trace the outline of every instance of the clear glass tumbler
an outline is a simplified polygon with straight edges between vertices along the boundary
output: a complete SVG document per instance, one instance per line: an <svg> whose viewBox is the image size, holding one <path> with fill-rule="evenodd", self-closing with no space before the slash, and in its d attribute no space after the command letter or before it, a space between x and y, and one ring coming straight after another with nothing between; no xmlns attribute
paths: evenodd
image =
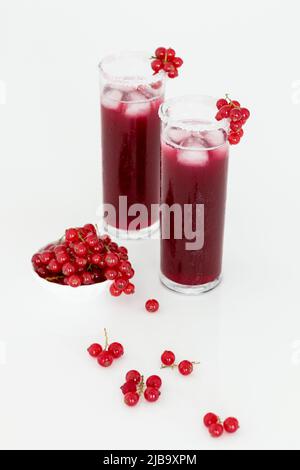
<svg viewBox="0 0 300 470"><path fill-rule="evenodd" d="M104 216L105 228L111 234L120 238L140 238L149 237L159 226L160 158L160 134L161 128L158 110L163 101L165 84L164 74L160 73L154 76L150 63L150 54L135 52L129 52L104 58L99 65L101 82L102 159Z"/></svg>
<svg viewBox="0 0 300 470"><path fill-rule="evenodd" d="M220 281L222 261L223 240L228 160L227 121L215 121L216 107L216 99L204 96L188 96L170 100L161 105L159 113L162 121L161 193L161 280L169 289L186 294L198 294L213 289Z"/></svg>

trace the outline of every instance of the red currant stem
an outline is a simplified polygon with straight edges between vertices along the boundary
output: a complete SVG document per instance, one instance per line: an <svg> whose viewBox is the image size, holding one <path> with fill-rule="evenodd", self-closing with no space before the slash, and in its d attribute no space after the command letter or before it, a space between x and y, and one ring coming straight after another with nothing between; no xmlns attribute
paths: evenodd
<svg viewBox="0 0 300 470"><path fill-rule="evenodd" d="M95 224L96 232L99 237L99 232L100 234L98 224Z"/></svg>
<svg viewBox="0 0 300 470"><path fill-rule="evenodd" d="M144 380L144 376L141 376L141 380L139 384L137 386L137 392L139 395L140 396L144 392L145 386Z"/></svg>
<svg viewBox="0 0 300 470"><path fill-rule="evenodd" d="M200 363L199 361L192 361L192 364L197 365L201 364Z"/></svg>
<svg viewBox="0 0 300 470"><path fill-rule="evenodd" d="M235 108L236 108L240 109L240 107L234 104L230 98L228 94L225 94L226 99L229 100L229 104Z"/></svg>
<svg viewBox="0 0 300 470"><path fill-rule="evenodd" d="M80 231L78 233L79 239L83 242L85 242L84 237L83 239L82 235Z"/></svg>
<svg viewBox="0 0 300 470"><path fill-rule="evenodd" d="M108 340L108 335L107 330L108 329L104 328L105 340L105 345L104 349L107 350L108 348L108 343L109 345Z"/></svg>
<svg viewBox="0 0 300 470"><path fill-rule="evenodd" d="M161 369L168 368L174 369L174 368L178 367L178 364L174 363L170 365L161 364Z"/></svg>
<svg viewBox="0 0 300 470"><path fill-rule="evenodd" d="M61 276L46 277L45 279L50 282L57 280L62 279L65 277L61 275Z"/></svg>

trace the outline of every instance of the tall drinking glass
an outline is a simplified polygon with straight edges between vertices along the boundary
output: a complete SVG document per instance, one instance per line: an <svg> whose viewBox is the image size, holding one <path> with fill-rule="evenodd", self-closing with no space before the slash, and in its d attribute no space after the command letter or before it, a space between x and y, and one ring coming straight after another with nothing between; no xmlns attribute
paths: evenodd
<svg viewBox="0 0 300 470"><path fill-rule="evenodd" d="M161 192L161 280L169 289L186 294L198 294L213 289L220 281L221 273L228 158L227 125L225 121L217 122L214 117L216 113L215 99L203 96L189 96L167 101L160 106L160 115L163 125L162 133Z"/></svg>
<svg viewBox="0 0 300 470"><path fill-rule="evenodd" d="M149 59L150 55L132 52L107 57L100 62L101 90L102 153L103 187L103 198L105 213L105 227L109 233L121 238L140 238L147 237L159 227L160 157L160 120L158 114L159 107L163 101L165 82L163 72L153 76Z"/></svg>

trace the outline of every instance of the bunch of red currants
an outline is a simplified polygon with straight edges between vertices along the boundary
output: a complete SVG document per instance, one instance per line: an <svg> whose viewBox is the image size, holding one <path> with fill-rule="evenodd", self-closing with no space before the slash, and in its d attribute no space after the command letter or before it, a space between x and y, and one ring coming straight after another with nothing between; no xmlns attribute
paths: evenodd
<svg viewBox="0 0 300 470"><path fill-rule="evenodd" d="M239 102L235 100L231 100L226 94L226 99L222 98L217 101L216 105L218 109L216 116L216 120L229 119L231 124L229 124L230 130L228 136L228 140L231 145L234 145L239 143L244 133L242 128L250 116L250 112L246 107L241 107Z"/></svg>
<svg viewBox="0 0 300 470"><path fill-rule="evenodd" d="M155 52L155 56L150 58L152 59L151 66L154 72L154 75L162 70L167 73L169 78L176 78L178 75L178 68L182 67L183 61L181 58L176 56L176 53L174 49L170 48L158 47Z"/></svg>
<svg viewBox="0 0 300 470"><path fill-rule="evenodd" d="M161 378L157 375L149 376L145 384L144 378L137 370L131 370L127 372L125 379L125 383L121 386L121 390L124 396L124 403L131 407L136 405L139 401L141 396L144 395L145 400L149 402L154 402L158 400L161 394L160 389L162 382Z"/></svg>

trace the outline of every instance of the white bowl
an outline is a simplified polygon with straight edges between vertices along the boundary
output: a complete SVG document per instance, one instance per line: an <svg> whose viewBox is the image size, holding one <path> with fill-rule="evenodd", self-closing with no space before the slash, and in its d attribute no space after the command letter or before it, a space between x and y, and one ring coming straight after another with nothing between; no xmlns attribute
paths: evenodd
<svg viewBox="0 0 300 470"><path fill-rule="evenodd" d="M32 273L37 283L62 299L78 302L84 301L88 301L94 299L100 295L105 295L105 289L107 292L110 284L108 280L100 283L80 286L76 288L71 287L66 285L57 284L53 282L50 282L42 278L32 269Z"/></svg>

